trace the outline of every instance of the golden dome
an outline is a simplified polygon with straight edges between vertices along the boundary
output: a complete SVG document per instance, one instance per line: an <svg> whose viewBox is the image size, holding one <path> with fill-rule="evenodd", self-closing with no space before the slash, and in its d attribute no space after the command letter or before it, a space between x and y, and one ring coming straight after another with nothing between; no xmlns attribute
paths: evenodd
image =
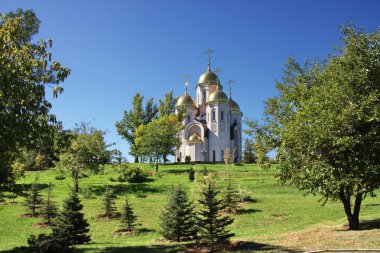
<svg viewBox="0 0 380 253"><path fill-rule="evenodd" d="M187 94L184 95L179 97L177 101L177 106L195 106L195 103L191 96Z"/></svg>
<svg viewBox="0 0 380 253"><path fill-rule="evenodd" d="M195 133L191 136L190 136L188 141L191 143L201 143L202 141L201 136L199 134Z"/></svg>
<svg viewBox="0 0 380 253"><path fill-rule="evenodd" d="M236 103L233 99L230 99L230 107L232 111L240 111L240 108L238 104L237 105L237 101Z"/></svg>
<svg viewBox="0 0 380 253"><path fill-rule="evenodd" d="M219 102L223 101L224 102L228 102L228 98L226 94L220 89L218 89L216 90L210 94L209 98L207 102L209 103L210 102Z"/></svg>
<svg viewBox="0 0 380 253"><path fill-rule="evenodd" d="M206 72L201 75L199 79L198 84L205 83L215 83L219 82L218 77L218 76L209 69Z"/></svg>

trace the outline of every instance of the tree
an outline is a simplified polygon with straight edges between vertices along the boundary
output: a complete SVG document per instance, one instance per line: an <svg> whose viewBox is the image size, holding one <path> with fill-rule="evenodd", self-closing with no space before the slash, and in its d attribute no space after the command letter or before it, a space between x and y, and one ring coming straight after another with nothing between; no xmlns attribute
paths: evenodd
<svg viewBox="0 0 380 253"><path fill-rule="evenodd" d="M219 192L215 190L215 186L211 183L207 183L206 187L201 191L201 197L198 201L201 206L198 215L198 220L197 225L199 229L199 236L204 242L212 245L217 242L222 242L227 241L231 237L235 235L227 230L227 226L233 223L233 219L227 216L222 216L219 212L225 208L222 204L222 200L218 200L217 196Z"/></svg>
<svg viewBox="0 0 380 253"><path fill-rule="evenodd" d="M79 180L81 175L84 171L89 170L94 173L99 173L99 165L103 165L110 162L112 153L106 149L111 145L106 145L104 138L105 132L94 128L90 127L88 123L82 123L72 132L73 136L71 140L69 148L65 152L61 152L59 160L56 164L57 169L63 172L70 172L74 182L74 189L77 193L79 189Z"/></svg>
<svg viewBox="0 0 380 253"><path fill-rule="evenodd" d="M179 185L171 189L170 195L168 201L164 207L162 212L160 216L160 234L166 238L166 239L178 241L179 242L190 238L195 236L195 216L193 203L189 200L187 194L181 185Z"/></svg>
<svg viewBox="0 0 380 253"><path fill-rule="evenodd" d="M52 237L58 238L62 241L66 242L69 247L79 244L86 244L92 240L88 234L89 230L89 223L85 220L84 215L81 211L83 207L77 194L74 190L69 196L65 199L62 211L58 214L56 221L53 226Z"/></svg>
<svg viewBox="0 0 380 253"><path fill-rule="evenodd" d="M133 207L132 206L128 200L128 199L126 196L124 207L123 205L123 210L121 220L121 227L123 231L125 231L132 232L134 228L136 225L137 217L134 213Z"/></svg>
<svg viewBox="0 0 380 253"><path fill-rule="evenodd" d="M231 176L230 172L228 172L228 177L226 181L225 189L223 193L222 202L223 207L224 205L224 211L225 211L230 214L235 213L237 209L237 207L239 200L238 192L232 183Z"/></svg>
<svg viewBox="0 0 380 253"><path fill-rule="evenodd" d="M128 111L124 111L124 115L122 120L115 123L116 128L119 135L127 141L130 145L130 154L135 157L135 163L139 163L138 156L138 152L137 147L135 143L136 136L135 134L138 127L142 125L147 124L155 118L156 118L158 110L157 106L153 103L153 98L149 99L144 110L142 104L144 97L140 93L136 93L133 99L132 106L134 107Z"/></svg>
<svg viewBox="0 0 380 253"><path fill-rule="evenodd" d="M38 178L36 177L34 182L32 183L30 191L27 196L25 200L25 205L30 213L32 217L36 217L37 215L38 214L43 202L42 196L40 193L40 187L38 183Z"/></svg>
<svg viewBox="0 0 380 253"><path fill-rule="evenodd" d="M56 204L52 199L51 190L52 186L51 182L49 185L47 198L46 199L42 208L41 214L43 214L46 221L48 225L52 225L52 219L56 217L58 212L57 213L58 209Z"/></svg>
<svg viewBox="0 0 380 253"><path fill-rule="evenodd" d="M380 30L368 35L353 26L342 27L343 39L343 46L337 54L321 62L316 61L302 66L296 63L294 59L290 59L286 67L282 81L276 84L279 95L266 101L266 106L264 123L255 129L255 133L261 140L260 144L264 150L277 149L280 171L278 177L282 182L295 185L298 189L313 194L321 194L325 204L327 200L340 200L343 205L350 229L357 229L359 225L359 215L362 201L367 196L374 196L374 192L380 185L380 112L380 70L379 66L380 58ZM354 197L353 210L350 202Z"/></svg>
<svg viewBox="0 0 380 253"><path fill-rule="evenodd" d="M183 127L178 120L178 116L171 114L166 116L162 116L157 119L152 120L151 122L146 125L142 125L137 129L136 134L136 145L138 148L138 153L140 156L153 158L156 163L156 171L158 171L158 165L160 158L169 155L174 155L175 150L180 146L181 141L178 135L179 130Z"/></svg>
<svg viewBox="0 0 380 253"><path fill-rule="evenodd" d="M56 98L64 89L58 85L67 78L70 72L68 68L62 67L60 63L52 60L52 53L49 51L52 46L52 40L44 41L40 40L36 43L32 42L32 38L38 31L40 22L32 10L23 11L19 8L16 12L12 12L5 15L1 15L0 26L0 117L0 188L5 186L12 174L11 165L19 148L32 146L41 134L45 132L49 123L55 122L55 116L49 113L51 105L45 97L45 87L51 87L53 95Z"/></svg>
<svg viewBox="0 0 380 253"><path fill-rule="evenodd" d="M175 112L176 104L177 101L176 100L173 96L173 91L171 91L166 93L165 92L165 96L164 100L159 99L159 106L158 110L159 114L159 117L167 115L165 116L167 116L174 113Z"/></svg>
<svg viewBox="0 0 380 253"><path fill-rule="evenodd" d="M63 209L59 214L55 223L54 222L52 233L48 235L44 234L37 235L38 237L31 235L28 239L28 243L33 251L33 252L44 253L52 253L67 252L68 249L79 244L85 244L91 241L90 236L86 234L89 232L88 226L89 226L88 222L84 219L84 215L80 212L84 206L79 202L81 201L74 190L64 202Z"/></svg>
<svg viewBox="0 0 380 253"><path fill-rule="evenodd" d="M116 210L115 206L114 198L115 200L114 190L109 186L108 185L104 194L103 201L103 206L104 214L102 214L106 217L112 217L112 216Z"/></svg>
<svg viewBox="0 0 380 253"><path fill-rule="evenodd" d="M255 155L255 151L254 144L251 139L247 138L246 138L244 143L243 154L243 162L248 164L253 163L254 163L256 159Z"/></svg>

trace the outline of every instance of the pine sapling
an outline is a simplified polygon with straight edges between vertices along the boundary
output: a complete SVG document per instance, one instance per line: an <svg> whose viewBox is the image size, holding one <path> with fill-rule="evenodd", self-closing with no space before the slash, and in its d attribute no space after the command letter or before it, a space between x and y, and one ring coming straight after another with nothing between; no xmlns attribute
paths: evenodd
<svg viewBox="0 0 380 253"><path fill-rule="evenodd" d="M50 225L52 225L52 221L57 215L58 209L56 204L52 199L51 191L52 185L50 182L48 189L48 194L43 206L42 209L41 213L43 214L47 224Z"/></svg>
<svg viewBox="0 0 380 253"><path fill-rule="evenodd" d="M132 206L128 200L128 199L126 196L124 207L123 205L123 210L121 220L121 229L124 231L132 232L134 229L136 225L137 217L134 213L133 207Z"/></svg>
<svg viewBox="0 0 380 253"><path fill-rule="evenodd" d="M40 193L40 187L38 183L38 178L36 177L34 182L32 183L31 188L25 200L25 205L30 213L32 217L36 217L42 205L43 201L42 197Z"/></svg>
<svg viewBox="0 0 380 253"><path fill-rule="evenodd" d="M109 186L107 186L104 196L103 201L103 206L104 212L103 216L108 217L112 217L116 210L115 205L115 200L114 202L115 197L114 194L114 190Z"/></svg>

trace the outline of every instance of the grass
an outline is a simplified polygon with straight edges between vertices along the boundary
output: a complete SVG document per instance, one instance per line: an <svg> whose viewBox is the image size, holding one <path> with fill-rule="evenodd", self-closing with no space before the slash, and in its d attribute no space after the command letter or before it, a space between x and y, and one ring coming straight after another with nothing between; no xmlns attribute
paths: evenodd
<svg viewBox="0 0 380 253"><path fill-rule="evenodd" d="M239 248L241 252L256 251L295 251L319 248L323 248L323 241L330 248L340 248L344 246L351 248L359 247L380 248L380 237L372 236L380 231L380 206L378 198L368 198L363 201L361 215L361 220L368 221L367 229L354 232L342 230L342 225L346 223L342 205L338 202L329 202L323 207L318 201L318 197L310 196L304 197L302 192L297 191L294 187L281 185L274 177L276 170L272 169L264 171L255 165L247 165L237 166L231 165L233 183L239 188L244 188L250 192L255 201L242 205L230 229L237 235L232 240L236 242L244 241ZM112 166L107 166L104 175L92 175L86 178L82 178L79 184L85 216L90 224L90 231L92 242L88 245L79 246L74 252L175 252L181 248L182 244L167 242L162 239L158 232L158 217L162 206L165 201L172 185L183 184L193 199L197 199L198 181L202 174L196 173L196 182L189 182L187 173L190 165L160 165L158 173L153 175L148 183L138 184L110 182L109 177L117 177ZM27 239L30 234L49 233L49 228L36 228L32 225L41 222L41 218L23 218L22 216L26 211L23 205L23 197L18 197L14 203L7 199L6 203L0 206L0 252L19 252L18 247L27 245ZM98 215L102 213L102 195L107 185L114 185L117 195L116 206L120 211L127 194L141 225L137 235L122 237L113 236L113 232L119 229L119 219L113 219L107 220L97 219ZM53 186L52 193L56 202L61 204L73 185L70 177L63 180L55 180L55 171L44 171L42 172L28 172L25 177L18 182L27 188L37 175L41 184L47 185L51 182ZM224 181L226 177L224 165L208 164L206 169L213 171L217 176L218 189L223 190ZM194 170L199 171L203 170L203 165L195 165ZM144 163L145 168L153 172L154 168ZM41 193L47 195L46 187ZM352 241L352 245L346 245L348 241Z"/></svg>

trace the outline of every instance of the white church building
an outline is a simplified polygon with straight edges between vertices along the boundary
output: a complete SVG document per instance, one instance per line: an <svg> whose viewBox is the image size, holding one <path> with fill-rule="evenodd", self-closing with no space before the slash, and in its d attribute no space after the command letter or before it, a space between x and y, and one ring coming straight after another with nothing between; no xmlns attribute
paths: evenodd
<svg viewBox="0 0 380 253"><path fill-rule="evenodd" d="M208 67L207 71L201 75L195 88L196 92L195 100L188 94L188 84L187 80L185 94L178 98L176 112L183 111L186 113L183 121L184 129L179 133L182 140L182 144L176 154L177 160L185 162L186 157L190 157L191 162L223 162L226 149L230 152L231 161L237 162L241 162L242 156L242 113L238 104L232 99L231 92L231 80L230 83L229 96L226 95L220 82L218 75L211 71L209 57Z"/></svg>

